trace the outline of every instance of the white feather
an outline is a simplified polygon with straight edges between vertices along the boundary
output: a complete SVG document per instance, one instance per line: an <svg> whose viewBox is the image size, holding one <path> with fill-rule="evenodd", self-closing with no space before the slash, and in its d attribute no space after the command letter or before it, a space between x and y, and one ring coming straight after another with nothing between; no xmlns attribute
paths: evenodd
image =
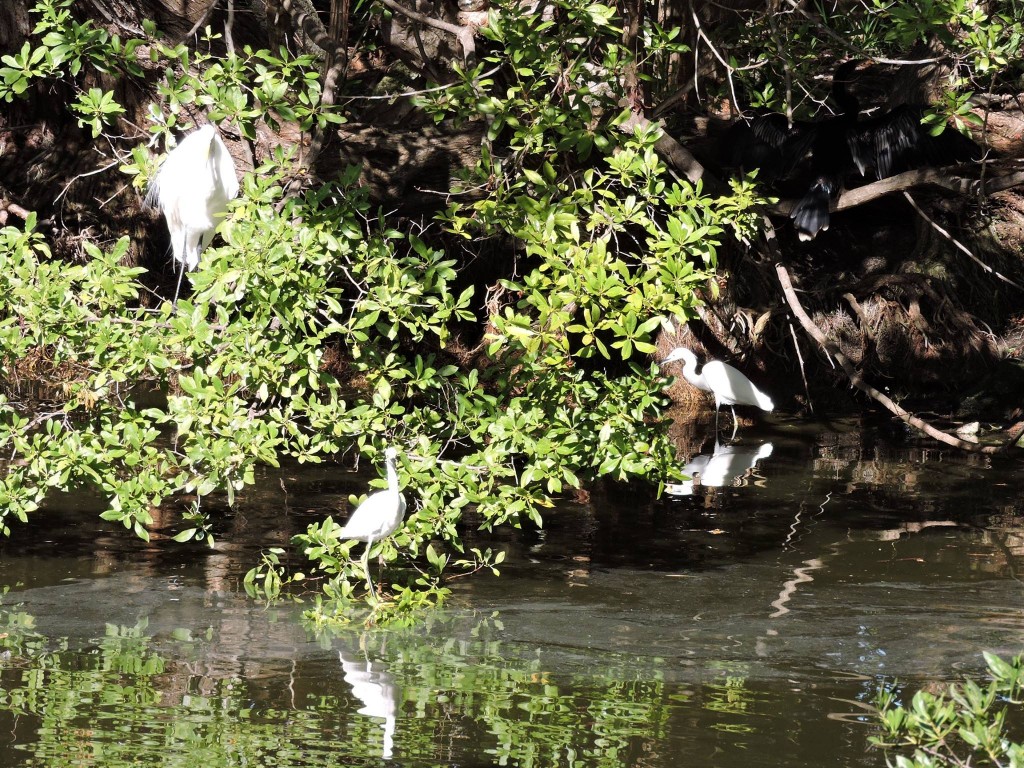
<svg viewBox="0 0 1024 768"><path fill-rule="evenodd" d="M406 507L406 501L400 492L396 467L397 452L395 448L390 447L385 450L386 469L388 481L388 489L372 493L355 511L339 532L339 539L363 541L367 543L361 560L366 577L369 594L376 596L369 570L369 554L374 542L389 536L398 528L404 518Z"/></svg>
<svg viewBox="0 0 1024 768"><path fill-rule="evenodd" d="M392 447L385 450L386 469L389 487L372 494L360 504L339 533L339 538L347 540L353 539L367 542L368 546L394 532L403 520L406 509L406 502L399 490L396 466L397 451Z"/></svg>
<svg viewBox="0 0 1024 768"><path fill-rule="evenodd" d="M170 235L173 257L185 270L192 271L198 266L200 254L212 239L216 226L227 210L228 202L238 194L239 187L234 162L214 125L206 125L185 137L165 158L147 192L146 202L162 211L165 217Z"/></svg>
<svg viewBox="0 0 1024 768"><path fill-rule="evenodd" d="M671 362L683 360L683 376L694 387L711 393L715 397L716 419L716 432L718 412L722 405L753 405L767 412L773 411L774 405L770 397L761 391L742 373L728 364L715 360L706 363L698 375L696 368L697 359L692 351L684 347L677 347L662 361L662 365ZM735 413L733 410L734 426L733 436L735 434Z"/></svg>

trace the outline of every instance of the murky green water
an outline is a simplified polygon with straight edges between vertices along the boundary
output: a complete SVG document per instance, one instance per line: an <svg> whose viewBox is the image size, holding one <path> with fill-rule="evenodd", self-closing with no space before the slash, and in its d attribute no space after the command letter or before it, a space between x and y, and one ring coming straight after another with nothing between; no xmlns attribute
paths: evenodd
<svg viewBox="0 0 1024 768"><path fill-rule="evenodd" d="M0 766L492 766L884 766L884 755L869 748L867 707L879 685L898 680L914 687L982 671L982 649L1014 655L1024 648L1024 603L1018 574L1024 555L1024 501L1017 485L1022 463L968 457L848 424L812 427L780 421L741 431L739 444L697 460L704 482L659 499L643 489L602 488L557 510L544 531L506 532L484 543L510 552L502 576L457 580L449 609L410 629L338 632L318 637L303 628L294 605L264 608L247 600L240 583L259 546L282 542L365 485L361 478L321 468L268 475L225 522L216 552L158 542L148 546L97 520L98 499L64 497L0 547L0 689Z"/></svg>

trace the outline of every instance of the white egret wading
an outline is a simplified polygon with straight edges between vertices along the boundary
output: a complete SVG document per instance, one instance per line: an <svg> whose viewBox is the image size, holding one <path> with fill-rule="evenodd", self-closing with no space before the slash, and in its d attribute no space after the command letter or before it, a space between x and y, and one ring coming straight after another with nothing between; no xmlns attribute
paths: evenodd
<svg viewBox="0 0 1024 768"><path fill-rule="evenodd" d="M406 502L399 490L396 466L397 450L391 446L385 450L385 460L388 483L388 488L371 494L365 501L360 504L339 533L339 538L345 540L352 539L367 542L361 561L366 575L368 588L371 595L376 595L369 569L369 553L374 543L392 534L400 525L404 517L406 509Z"/></svg>
<svg viewBox="0 0 1024 768"><path fill-rule="evenodd" d="M170 236L173 257L180 270L175 297L176 302L184 272L196 270L201 252L213 238L215 227L226 211L230 200L237 196L239 189L235 166L226 146L213 125L205 125L182 139L163 161L155 177L150 183L145 200L148 205L159 208L165 216Z"/></svg>
<svg viewBox="0 0 1024 768"><path fill-rule="evenodd" d="M729 405L732 412L734 426L732 437L736 435L737 425L734 404L755 406L767 412L771 412L774 406L771 398L762 392L742 373L728 364L716 360L708 361L703 367L699 375L696 370L697 360L692 350L682 347L677 347L661 362L661 366L671 362L683 361L683 376L694 387L712 393L715 399L715 432L718 433L718 414L722 405Z"/></svg>

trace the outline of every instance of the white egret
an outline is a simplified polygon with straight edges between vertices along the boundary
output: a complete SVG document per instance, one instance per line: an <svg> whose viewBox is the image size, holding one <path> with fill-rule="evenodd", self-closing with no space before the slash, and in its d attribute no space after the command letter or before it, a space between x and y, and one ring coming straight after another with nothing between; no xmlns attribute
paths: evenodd
<svg viewBox="0 0 1024 768"><path fill-rule="evenodd" d="M343 678L351 687L353 693L364 706L356 712L370 717L383 718L383 744L382 757L389 760L393 754L393 737L395 732L398 694L398 689L383 663L372 662L367 659L363 662L348 660L340 649L338 654L343 670Z"/></svg>
<svg viewBox="0 0 1024 768"><path fill-rule="evenodd" d="M374 543L392 534L400 525L404 517L406 509L406 502L399 489L396 466L397 450L389 446L385 451L385 460L388 483L388 489L375 492L360 504L339 533L339 539L352 539L367 542L361 561L364 569L370 594L377 597L369 569L369 553Z"/></svg>
<svg viewBox="0 0 1024 768"><path fill-rule="evenodd" d="M692 478L684 483L666 485L666 493L673 495L692 495L695 480L702 486L711 487L724 487L745 476L761 460L771 456L773 449L772 443L768 442L755 446L721 445L716 441L713 454L703 454L696 456L682 468L682 472Z"/></svg>
<svg viewBox="0 0 1024 768"><path fill-rule="evenodd" d="M228 202L238 194L239 187L234 162L214 125L205 125L182 139L163 161L147 192L146 203L161 210L165 216L170 236L173 257L180 270L175 296L176 301L184 272L195 270L201 253L211 242L217 224L227 210Z"/></svg>
<svg viewBox="0 0 1024 768"><path fill-rule="evenodd" d="M732 412L734 423L733 436L734 438L738 427L734 408L735 404L756 406L767 412L771 412L774 406L771 398L762 392L742 373L728 364L716 360L708 361L703 367L699 375L696 370L697 360L692 351L684 347L677 347L662 361L660 365L683 360L683 375L688 382L698 389L712 393L715 399L715 432L718 433L718 414L722 405L728 405Z"/></svg>
<svg viewBox="0 0 1024 768"><path fill-rule="evenodd" d="M707 466L713 458L713 454L700 454L695 456L683 466L682 473L688 476L689 480L678 483L667 484L665 488L665 492L670 495L679 496L685 496L692 495L694 487L694 481L702 476Z"/></svg>

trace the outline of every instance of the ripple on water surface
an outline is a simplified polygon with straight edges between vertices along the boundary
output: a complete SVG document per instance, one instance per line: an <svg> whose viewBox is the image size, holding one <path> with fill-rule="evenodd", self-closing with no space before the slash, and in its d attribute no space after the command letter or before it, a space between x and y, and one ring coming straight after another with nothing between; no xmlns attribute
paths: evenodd
<svg viewBox="0 0 1024 768"><path fill-rule="evenodd" d="M326 468L290 467L266 477L225 517L217 551L138 541L96 519L102 500L62 496L0 547L0 582L7 586L0 610L0 766L326 766L330 765L569 766L885 766L884 754L868 748L868 706L882 683L926 684L981 671L983 649L1013 655L1024 643L1024 604L1016 574L1024 543L1015 480L1022 468L928 449L849 429L813 432L780 421L741 433L739 447L758 459L736 474L721 450L691 464L707 475L659 500L650 489L603 487L552 512L541 531L483 533L467 530L467 544L506 548L502 577L459 580L449 607L409 629L313 633L301 622L301 605L253 605L240 586L261 545L282 543L365 486L365 479Z"/></svg>

